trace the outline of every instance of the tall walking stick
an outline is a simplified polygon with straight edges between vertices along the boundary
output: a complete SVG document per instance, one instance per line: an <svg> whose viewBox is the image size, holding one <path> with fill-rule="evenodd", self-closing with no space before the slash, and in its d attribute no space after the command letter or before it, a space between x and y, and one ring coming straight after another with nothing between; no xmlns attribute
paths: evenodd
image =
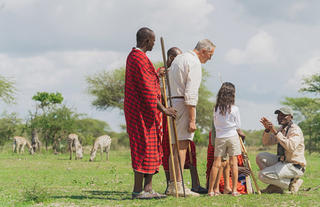
<svg viewBox="0 0 320 207"><path fill-rule="evenodd" d="M175 119L171 119L174 130L174 132L176 147L178 158L179 166L182 182L182 184L184 196L185 198L185 191L184 182L181 164L181 161L179 153L179 146L177 133ZM171 92L168 70L167 66L165 50L164 45L164 41L162 37L160 38L162 51L163 61L166 73L165 73L167 78L168 90L169 95L170 107L172 107ZM170 118L171 117L167 116L168 130L169 137L170 153L171 160L173 164L172 163L173 174L175 181L176 195L177 197L178 192L177 187L177 183L174 165L173 152L172 147L170 131L171 132L170 122ZM167 101L166 92L164 92L165 96L164 98L165 100L166 107L168 107ZM166 91L164 77L162 77L162 79L164 90L165 91Z"/></svg>
<svg viewBox="0 0 320 207"><path fill-rule="evenodd" d="M171 127L169 126L170 122L170 117L168 116L166 116L167 120L168 135L169 141L170 156L172 168L173 170L174 183L176 191L176 196L178 199L178 194L177 179L175 171L175 167L173 153L172 145L171 134ZM163 94L164 102L166 109L168 106L167 99L166 88L165 79L163 75L161 78L161 79L163 87ZM164 62L165 68L167 71L166 61L164 55Z"/></svg>
<svg viewBox="0 0 320 207"><path fill-rule="evenodd" d="M251 164L249 159L248 154L243 142L241 137L239 135L239 138L242 150L244 155L244 159L246 160L248 167L250 171L250 173L254 182L256 189L259 195L261 195L261 192L257 183L257 181L251 167Z"/></svg>

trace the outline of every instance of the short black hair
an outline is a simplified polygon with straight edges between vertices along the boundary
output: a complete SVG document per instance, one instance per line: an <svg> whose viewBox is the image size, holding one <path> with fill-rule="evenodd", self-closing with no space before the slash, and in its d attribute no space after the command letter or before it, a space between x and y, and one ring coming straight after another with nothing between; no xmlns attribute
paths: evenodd
<svg viewBox="0 0 320 207"><path fill-rule="evenodd" d="M144 44L142 43L147 39L151 38L151 37L154 32L150 29L146 27L142 27L144 28L140 28L137 33L136 36L137 46L143 46L140 44Z"/></svg>

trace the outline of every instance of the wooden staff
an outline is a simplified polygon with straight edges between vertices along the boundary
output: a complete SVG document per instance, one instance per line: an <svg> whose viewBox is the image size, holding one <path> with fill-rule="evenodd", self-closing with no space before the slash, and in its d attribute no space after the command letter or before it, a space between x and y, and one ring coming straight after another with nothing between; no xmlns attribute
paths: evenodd
<svg viewBox="0 0 320 207"><path fill-rule="evenodd" d="M251 176L250 175L246 175L248 176L245 176L246 186L247 192L248 194L252 194L253 192L253 188L251 180ZM246 155L245 155L243 150L241 146L242 155L243 159L243 163L244 167L249 168L248 165L247 159L248 161L248 159Z"/></svg>
<svg viewBox="0 0 320 207"><path fill-rule="evenodd" d="M162 53L164 66L165 68L165 72L167 80L169 96L170 107L172 107L171 92L170 84L169 79L168 69L166 59L165 49L164 45L164 41L162 37L160 39L161 43ZM183 175L181 167L181 161L179 153L179 146L177 132L175 120L171 118L172 123L174 130L174 132L176 147L178 158L180 172L182 181L182 185L183 189L184 197L186 197L185 192L184 182ZM174 163L172 146L171 139L170 130L171 132L170 122L170 118L168 115L167 118L169 139L170 151L170 155L172 163ZM177 188L177 184L175 171L174 164L172 164L173 173L175 181L176 195L177 197L178 192ZM164 79L164 77L162 77L163 87L164 87L164 91L166 91ZM165 101L166 107L168 107L167 101L167 97L166 96L164 97Z"/></svg>
<svg viewBox="0 0 320 207"><path fill-rule="evenodd" d="M241 137L239 135L239 138L242 150L244 154L244 159L246 160L248 167L250 171L250 173L254 182L256 189L259 195L261 195L261 192L257 183L257 181L251 167L251 165L248 154L243 142Z"/></svg>
<svg viewBox="0 0 320 207"><path fill-rule="evenodd" d="M172 147L171 132L171 127L169 126L170 122L170 117L168 116L166 116L167 120L167 124L169 141L170 157L172 165L172 169L174 169L173 171L174 183L176 191L176 196L178 199L178 191L176 175L175 171L175 167L173 153ZM163 93L164 103L166 108L168 107L166 91L165 81L164 76L161 77L163 88Z"/></svg>

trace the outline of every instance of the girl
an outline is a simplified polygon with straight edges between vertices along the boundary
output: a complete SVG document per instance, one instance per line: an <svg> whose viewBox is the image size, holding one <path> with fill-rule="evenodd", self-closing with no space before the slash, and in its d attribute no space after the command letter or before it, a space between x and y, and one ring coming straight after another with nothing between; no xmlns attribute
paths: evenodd
<svg viewBox="0 0 320 207"><path fill-rule="evenodd" d="M221 193L213 190L214 184L221 179L217 177L218 172L221 165L221 158L228 154L231 168L232 176L232 183L237 183L238 179L238 169L237 156L241 154L241 148L239 138L240 135L244 140L245 135L243 133L240 129L241 122L240 121L240 117L239 108L234 105L235 101L235 87L231 82L226 82L222 84L217 96L216 104L214 110L214 125L216 130L216 134L214 156L214 162L210 172L208 195L211 196L215 196ZM237 190L237 185L233 185L231 194L234 196L239 196L240 194ZM229 177L225 178L229 180Z"/></svg>

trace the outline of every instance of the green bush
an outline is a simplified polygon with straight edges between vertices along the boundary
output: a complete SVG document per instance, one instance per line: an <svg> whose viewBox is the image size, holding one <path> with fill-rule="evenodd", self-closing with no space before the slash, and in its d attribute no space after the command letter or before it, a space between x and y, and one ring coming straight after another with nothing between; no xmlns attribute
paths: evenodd
<svg viewBox="0 0 320 207"><path fill-rule="evenodd" d="M25 203L26 202L30 202L39 203L45 201L49 199L49 194L46 188L44 188L40 186L36 183L31 187L28 187L24 189L23 195Z"/></svg>

